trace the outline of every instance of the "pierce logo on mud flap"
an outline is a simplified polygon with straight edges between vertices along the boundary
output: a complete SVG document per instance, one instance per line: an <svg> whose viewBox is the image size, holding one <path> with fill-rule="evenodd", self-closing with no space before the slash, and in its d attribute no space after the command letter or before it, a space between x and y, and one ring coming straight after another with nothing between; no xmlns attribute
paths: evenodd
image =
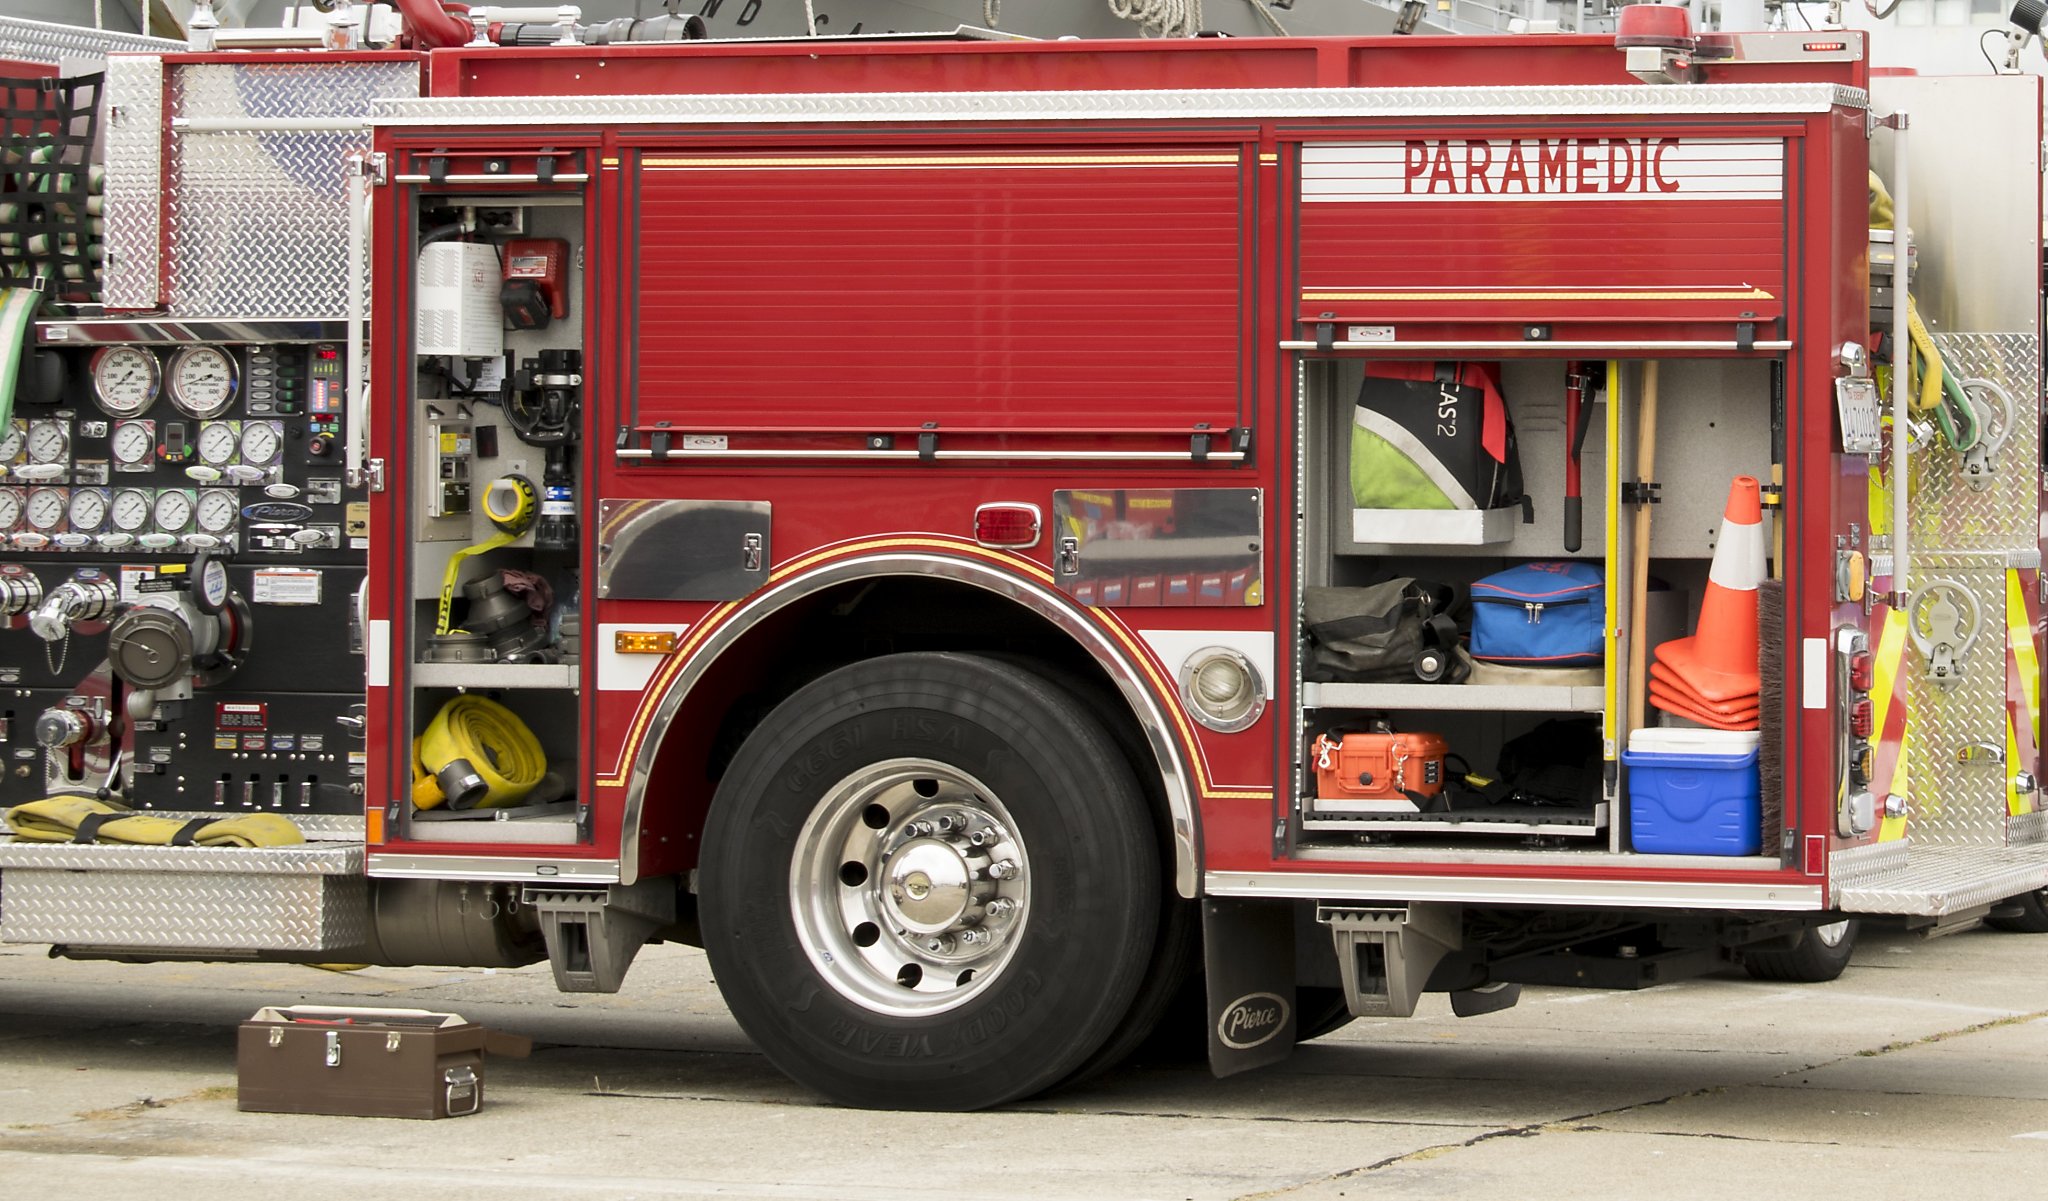
<svg viewBox="0 0 2048 1201"><path fill-rule="evenodd" d="M1277 1036L1285 1026L1288 1013L1288 1002L1277 994L1261 992L1246 995L1234 1001L1224 1009L1217 1026L1218 1037L1225 1046L1238 1050L1246 1050L1262 1045Z"/></svg>

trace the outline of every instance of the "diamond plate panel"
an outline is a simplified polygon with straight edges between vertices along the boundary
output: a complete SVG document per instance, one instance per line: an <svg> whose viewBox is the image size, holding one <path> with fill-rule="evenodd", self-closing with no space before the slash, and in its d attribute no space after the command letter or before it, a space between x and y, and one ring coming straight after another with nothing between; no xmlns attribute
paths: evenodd
<svg viewBox="0 0 2048 1201"><path fill-rule="evenodd" d="M159 262L163 191L161 153L163 117L163 62L155 56L116 56L107 66L108 117L103 126L106 152L103 223L104 261L102 300L106 308L127 310L154 309L159 303Z"/></svg>
<svg viewBox="0 0 2048 1201"><path fill-rule="evenodd" d="M103 57L116 52L133 52L154 54L173 53L186 50L185 44L178 41L8 17L0 17L0 58L62 66L67 59Z"/></svg>
<svg viewBox="0 0 2048 1201"><path fill-rule="evenodd" d="M253 951L321 951L349 949L368 942L368 882L360 876L253 875L194 872L75 872L8 868L4 874L4 896L0 896L0 941L12 942Z"/></svg>
<svg viewBox="0 0 2048 1201"><path fill-rule="evenodd" d="M173 130L168 177L169 246L167 305L175 317L294 318L344 319L348 310L346 168L348 156L369 151L368 130L186 130ZM177 67L172 74L172 108L177 116L216 122L277 119L361 119L375 99L418 94L418 67L410 62L195 64Z"/></svg>
<svg viewBox="0 0 2048 1201"><path fill-rule="evenodd" d="M1838 891L1905 868L1909 862L1910 843L1904 839L1888 842L1866 844L1832 852L1829 862L1829 879L1831 889Z"/></svg>
<svg viewBox="0 0 2048 1201"><path fill-rule="evenodd" d="M1845 912L1937 916L1959 913L2048 886L2048 847L2018 848L1993 848L1921 845L1911 845L1909 865L1888 872L1872 873L1835 884L1832 894L1836 907Z"/></svg>
<svg viewBox="0 0 2048 1201"><path fill-rule="evenodd" d="M96 843L87 845L0 840L0 869L36 869L80 871L139 872L266 876L361 875L365 864L365 847L355 843L311 843L293 846L256 848L230 847L165 847Z"/></svg>
<svg viewBox="0 0 2048 1201"><path fill-rule="evenodd" d="M2002 847L2006 840L2006 767L2000 762L1959 762L1959 751L1976 743L2003 750L2005 744L2004 557L1913 551L1911 588L1917 592L1938 579L1953 582L1975 599L1983 616L1977 639L1962 663L1960 676L1947 688L1938 687L1924 675L1925 660L1914 647L1907 652L1909 720L1905 737L1910 765L1909 832L1921 851L1932 845Z"/></svg>
<svg viewBox="0 0 2048 1201"><path fill-rule="evenodd" d="M2007 440L1991 460L1984 488L1972 487L1965 473L1965 457L1940 445L1920 453L1913 462L1912 516L1914 545L1932 551L2000 551L2028 554L2039 549L2038 496L2034 465L2038 462L2040 433L2034 398L2039 395L2039 343L2033 333L1948 333L1933 337L1948 369L1968 380L1986 380L2003 388L2013 401L2017 412Z"/></svg>
<svg viewBox="0 0 2048 1201"><path fill-rule="evenodd" d="M2048 811L2038 811L2031 813L2008 817L2007 838L2008 845L2017 847L2031 844L2048 843Z"/></svg>
<svg viewBox="0 0 2048 1201"><path fill-rule="evenodd" d="M1814 84L1753 85L1712 84L1623 87L1507 87L1149 90L1050 92L772 94L620 97L420 98L378 101L373 110L378 125L499 126L574 124L706 123L738 121L947 121L1284 117L1587 116L1829 112L1833 107L1868 108L1868 95L1860 89Z"/></svg>

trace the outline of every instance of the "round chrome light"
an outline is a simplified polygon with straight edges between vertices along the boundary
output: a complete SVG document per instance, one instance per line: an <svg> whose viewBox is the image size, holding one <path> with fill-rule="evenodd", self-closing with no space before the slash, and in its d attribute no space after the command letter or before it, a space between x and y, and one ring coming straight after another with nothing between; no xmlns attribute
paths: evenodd
<svg viewBox="0 0 2048 1201"><path fill-rule="evenodd" d="M1195 719L1207 728L1224 733L1240 732L1255 723L1262 714L1266 699L1263 681L1251 661L1241 653L1225 647L1205 647L1186 658L1180 673L1181 696Z"/></svg>

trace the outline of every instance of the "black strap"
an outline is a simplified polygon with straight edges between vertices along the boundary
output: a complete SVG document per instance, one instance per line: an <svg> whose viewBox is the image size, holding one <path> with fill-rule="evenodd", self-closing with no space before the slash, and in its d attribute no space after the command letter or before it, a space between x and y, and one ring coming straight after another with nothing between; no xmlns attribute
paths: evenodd
<svg viewBox="0 0 2048 1201"><path fill-rule="evenodd" d="M197 836L200 831L213 823L216 819L208 817L200 817L188 821L175 832L170 841L170 845L178 847L194 845Z"/></svg>
<svg viewBox="0 0 2048 1201"><path fill-rule="evenodd" d="M87 816L79 822L71 841L75 844L90 844L96 842L99 829L108 822L131 815L124 813L96 813Z"/></svg>

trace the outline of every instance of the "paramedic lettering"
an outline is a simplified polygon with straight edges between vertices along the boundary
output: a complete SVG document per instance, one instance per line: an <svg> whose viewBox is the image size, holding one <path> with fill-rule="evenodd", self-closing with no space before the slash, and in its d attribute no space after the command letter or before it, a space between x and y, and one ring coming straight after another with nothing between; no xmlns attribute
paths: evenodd
<svg viewBox="0 0 2048 1201"><path fill-rule="evenodd" d="M1678 139L1582 139L1511 139L1499 144L1489 140L1410 140L1405 144L1404 171L1407 193L1520 194L1564 194L1680 191L1681 182L1664 175L1664 158L1678 143Z"/></svg>
<svg viewBox="0 0 2048 1201"><path fill-rule="evenodd" d="M1310 144L1302 152L1303 201L1313 203L1452 201L1456 202L1707 201L1774 200L1783 197L1784 143L1775 139L1711 139L1612 136L1557 138L1525 137L1412 139L1396 142Z"/></svg>

